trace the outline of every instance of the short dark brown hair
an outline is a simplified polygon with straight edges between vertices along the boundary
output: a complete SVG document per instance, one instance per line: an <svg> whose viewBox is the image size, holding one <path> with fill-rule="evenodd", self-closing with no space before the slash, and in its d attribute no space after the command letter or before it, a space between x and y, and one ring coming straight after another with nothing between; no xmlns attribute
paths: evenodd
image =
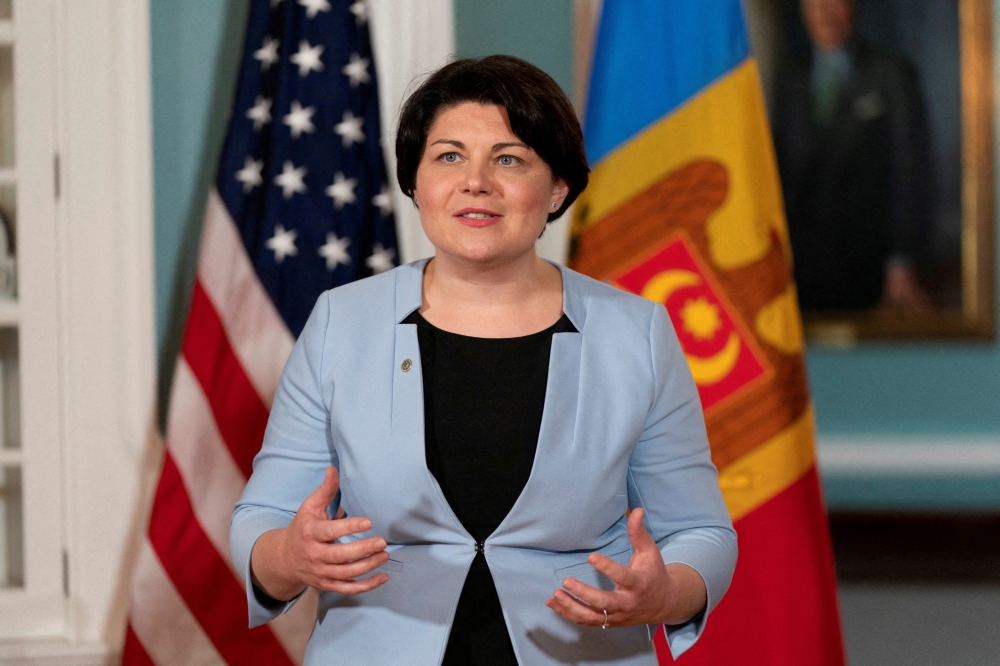
<svg viewBox="0 0 1000 666"><path fill-rule="evenodd" d="M550 168L554 178L563 178L569 186L568 196L557 211L548 215L549 223L561 216L588 184L589 172L581 127L569 99L555 81L541 69L521 59L505 55L494 55L478 59L459 59L441 68L429 76L407 99L401 111L395 145L397 161L397 179L404 194L413 197L418 167L422 158L429 130L440 111L467 102L502 106L506 109L513 132L542 158Z"/></svg>

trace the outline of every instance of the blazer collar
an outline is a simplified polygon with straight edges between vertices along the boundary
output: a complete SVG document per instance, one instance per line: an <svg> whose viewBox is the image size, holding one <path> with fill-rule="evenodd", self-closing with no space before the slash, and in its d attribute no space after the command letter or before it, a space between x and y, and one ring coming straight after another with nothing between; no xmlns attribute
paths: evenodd
<svg viewBox="0 0 1000 666"><path fill-rule="evenodd" d="M425 258L400 266L396 269L395 322L399 323L422 305L422 280L424 268L430 258Z"/></svg>
<svg viewBox="0 0 1000 666"><path fill-rule="evenodd" d="M422 305L422 285L423 271L430 258L424 258L396 268L395 321L399 323ZM563 290L563 311L578 331L583 332L587 310L588 279L572 270L550 261L550 263L561 271Z"/></svg>
<svg viewBox="0 0 1000 666"><path fill-rule="evenodd" d="M562 276L563 292L563 311L579 332L583 333L587 312L587 303L591 279L584 276L566 267L553 262L549 262L560 270Z"/></svg>

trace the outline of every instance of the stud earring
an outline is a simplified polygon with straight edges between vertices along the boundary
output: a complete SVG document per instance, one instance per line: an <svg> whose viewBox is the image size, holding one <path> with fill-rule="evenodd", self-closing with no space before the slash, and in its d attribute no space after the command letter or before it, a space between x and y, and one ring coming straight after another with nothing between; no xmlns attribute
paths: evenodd
<svg viewBox="0 0 1000 666"><path fill-rule="evenodd" d="M558 207L557 202L553 202L552 204L552 208L555 209Z"/></svg>

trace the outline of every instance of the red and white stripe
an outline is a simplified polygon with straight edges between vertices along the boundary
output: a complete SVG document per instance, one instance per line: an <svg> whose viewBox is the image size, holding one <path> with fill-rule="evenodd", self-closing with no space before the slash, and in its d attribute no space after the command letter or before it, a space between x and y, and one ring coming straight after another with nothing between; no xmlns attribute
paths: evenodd
<svg viewBox="0 0 1000 666"><path fill-rule="evenodd" d="M145 664L300 664L315 616L316 596L313 591L276 621L249 631L244 586L230 559L228 545L230 516L252 470L252 460L259 449L274 393L294 339L257 277L235 225L214 187L209 195L190 310L174 378L166 429L166 451L148 528L132 587L132 606L123 660L126 666Z"/></svg>

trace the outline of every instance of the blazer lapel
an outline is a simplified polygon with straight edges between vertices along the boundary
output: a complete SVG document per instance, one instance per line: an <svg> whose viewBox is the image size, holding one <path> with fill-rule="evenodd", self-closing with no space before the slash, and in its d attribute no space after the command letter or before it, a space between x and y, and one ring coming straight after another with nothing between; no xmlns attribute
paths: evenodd
<svg viewBox="0 0 1000 666"><path fill-rule="evenodd" d="M587 283L578 275L560 267L563 280L563 310L578 332L555 333L552 340L543 414L533 466L526 485L509 513L488 540L491 544L504 545L507 540L521 543L543 537L551 528L545 528L548 497L548 485L546 475L563 469L567 460L572 460L579 403L581 362L586 313Z"/></svg>
<svg viewBox="0 0 1000 666"><path fill-rule="evenodd" d="M391 438L396 446L394 450L408 457L402 463L408 464L414 461L409 459L416 453L416 444L420 445L420 460L423 461L424 420L420 356L416 325L399 323L422 304L422 273L426 260L400 267L397 271L395 305L395 345L392 372Z"/></svg>
<svg viewBox="0 0 1000 666"><path fill-rule="evenodd" d="M416 325L399 323L422 304L422 281L426 259L398 268L396 288L396 305L395 344L392 373L391 445L394 456L393 464L397 469L410 471L409 488L418 495L411 504L423 507L420 518L435 526L452 534L450 538L438 533L434 538L442 542L455 541L455 530L462 535L461 541L472 539L448 504L438 483L426 467L422 366Z"/></svg>

